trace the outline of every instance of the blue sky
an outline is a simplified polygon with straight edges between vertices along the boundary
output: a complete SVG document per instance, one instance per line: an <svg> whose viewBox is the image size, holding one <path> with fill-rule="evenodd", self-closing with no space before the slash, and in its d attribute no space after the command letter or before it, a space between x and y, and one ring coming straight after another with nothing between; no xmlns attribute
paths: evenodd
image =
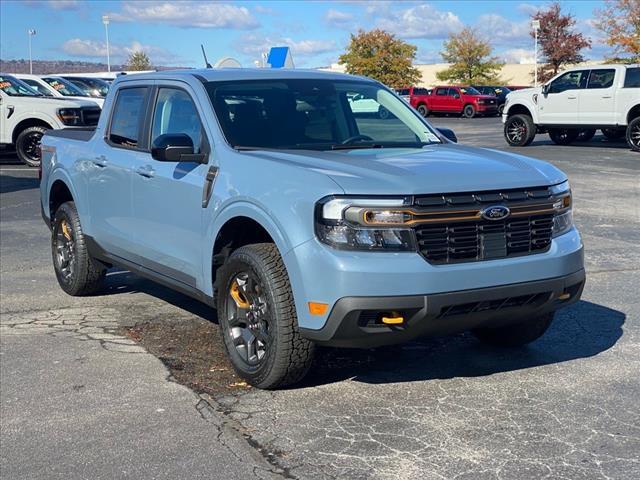
<svg viewBox="0 0 640 480"><path fill-rule="evenodd" d="M530 14L549 3L534 1L413 1L409 2L361 1L157 1L1 0L0 5L0 59L28 58L28 28L38 31L33 40L33 59L68 59L106 62L105 31L100 17L107 13L110 17L109 34L112 63L122 63L131 51L141 49L147 52L155 65L202 66L200 43L204 44L211 64L221 57L234 56L245 66L250 66L271 46L290 45L296 66L315 67L335 63L349 41L349 34L359 29L383 28L418 46L417 59L419 63L441 62L439 53L448 34L470 24L491 40L496 55L508 62L526 62L533 57L533 40L528 36ZM594 9L601 8L603 1L561 1L563 9L576 16L578 29L593 40L593 50L584 52L588 58L599 59L609 52L591 23Z"/></svg>

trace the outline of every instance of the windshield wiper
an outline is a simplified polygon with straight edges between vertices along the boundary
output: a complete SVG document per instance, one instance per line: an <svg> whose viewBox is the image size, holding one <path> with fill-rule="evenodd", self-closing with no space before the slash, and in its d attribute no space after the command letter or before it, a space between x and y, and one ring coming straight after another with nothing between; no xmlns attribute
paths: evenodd
<svg viewBox="0 0 640 480"><path fill-rule="evenodd" d="M383 144L375 143L360 143L356 144L337 144L331 145L331 150L338 150L359 149L376 149L385 148Z"/></svg>

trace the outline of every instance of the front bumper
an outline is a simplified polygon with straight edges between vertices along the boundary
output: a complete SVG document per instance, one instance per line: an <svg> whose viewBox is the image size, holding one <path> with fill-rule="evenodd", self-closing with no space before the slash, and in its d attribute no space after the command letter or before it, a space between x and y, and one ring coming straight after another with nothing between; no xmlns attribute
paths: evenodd
<svg viewBox="0 0 640 480"><path fill-rule="evenodd" d="M498 108L497 104L478 104L477 107L477 112L480 113L497 113L498 109Z"/></svg>
<svg viewBox="0 0 640 480"><path fill-rule="evenodd" d="M319 330L300 329L303 336L320 344L341 347L368 348L405 342L419 337L451 334L482 327L494 327L518 323L575 303L581 296L585 281L585 271L581 270L570 275L545 280L495 287L429 295L386 297L343 297L334 306L324 327ZM406 320L399 326L386 325L379 320L384 312L396 312Z"/></svg>

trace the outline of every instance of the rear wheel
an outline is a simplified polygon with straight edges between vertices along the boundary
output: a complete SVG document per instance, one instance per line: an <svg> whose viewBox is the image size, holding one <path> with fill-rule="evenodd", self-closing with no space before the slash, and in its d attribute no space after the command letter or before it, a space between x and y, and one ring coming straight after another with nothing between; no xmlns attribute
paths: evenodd
<svg viewBox="0 0 640 480"><path fill-rule="evenodd" d="M25 164L30 167L38 167L40 164L40 150L39 148L42 137L47 129L41 126L33 126L22 131L16 138L16 152L19 159Z"/></svg>
<svg viewBox="0 0 640 480"><path fill-rule="evenodd" d="M226 351L236 372L249 383L260 388L269 389L281 387L298 382L305 376L312 362L314 351L314 344L300 336L292 291L283 261L275 245L264 243L244 246L233 252L222 268L218 304L218 316Z"/></svg>
<svg viewBox="0 0 640 480"><path fill-rule="evenodd" d="M378 110L378 114L379 118L384 120L385 119L389 118L390 114L390 113L385 107L381 106L380 106Z"/></svg>
<svg viewBox="0 0 640 480"><path fill-rule="evenodd" d="M98 261L92 258L88 251L77 211L74 202L66 202L61 205L55 213L52 225L52 253L55 273L60 287L68 294L74 296L88 295L97 291L102 285L106 271L105 266Z"/></svg>
<svg viewBox="0 0 640 480"><path fill-rule="evenodd" d="M535 137L537 128L530 116L522 114L518 114L509 117L506 121L504 127L504 135L508 145L521 147L530 145Z"/></svg>
<svg viewBox="0 0 640 480"><path fill-rule="evenodd" d="M626 131L624 128L620 129L621 128L605 128L601 130L604 136L610 140L616 140L621 139L625 137Z"/></svg>
<svg viewBox="0 0 640 480"><path fill-rule="evenodd" d="M549 136L552 141L558 145L568 145L574 142L579 136L579 130L571 129L549 129Z"/></svg>
<svg viewBox="0 0 640 480"><path fill-rule="evenodd" d="M496 346L507 347L515 347L524 345L530 343L539 338L545 333L553 321L554 314L553 312L517 324L494 328L483 328L477 329L472 332L478 339L485 343Z"/></svg>
<svg viewBox="0 0 640 480"><path fill-rule="evenodd" d="M428 107L424 104L420 104L417 109L421 116L426 118L427 117L428 117L430 112L429 111Z"/></svg>
<svg viewBox="0 0 640 480"><path fill-rule="evenodd" d="M476 115L476 110L474 106L470 104L464 107L463 112L463 116L466 118L472 118Z"/></svg>
<svg viewBox="0 0 640 480"><path fill-rule="evenodd" d="M578 134L577 141L582 142L587 142L591 140L595 135L596 131L595 129L586 129L584 130L580 130Z"/></svg>
<svg viewBox="0 0 640 480"><path fill-rule="evenodd" d="M640 151L640 116L631 121L628 126L626 132L626 136L627 142L631 149L635 151Z"/></svg>

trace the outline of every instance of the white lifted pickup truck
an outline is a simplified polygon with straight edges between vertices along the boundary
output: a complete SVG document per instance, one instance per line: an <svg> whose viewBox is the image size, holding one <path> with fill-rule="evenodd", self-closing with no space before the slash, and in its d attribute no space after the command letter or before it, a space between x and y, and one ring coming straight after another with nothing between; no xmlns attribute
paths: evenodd
<svg viewBox="0 0 640 480"><path fill-rule="evenodd" d="M566 71L553 78L541 87L520 90L510 93L507 97L503 113L504 135L507 142L513 146L528 146L538 133L548 133L552 141L560 145L567 145L577 140L586 141L592 138L597 129L601 129L604 135L612 140L625 137L629 145L634 151L640 151L640 65L602 65L589 67L577 67Z"/></svg>

